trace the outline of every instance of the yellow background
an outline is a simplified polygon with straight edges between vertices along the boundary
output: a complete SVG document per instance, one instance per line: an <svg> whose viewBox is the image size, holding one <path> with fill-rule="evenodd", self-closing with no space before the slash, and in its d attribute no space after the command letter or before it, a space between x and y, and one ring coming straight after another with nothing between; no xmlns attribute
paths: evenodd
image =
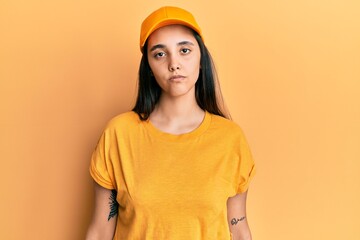
<svg viewBox="0 0 360 240"><path fill-rule="evenodd" d="M326 0L184 1L137 0L127 1L50 1L0 0L0 150L1 164L0 187L0 239L34 239L71 240L83 239L91 214L93 203L92 182L88 173L90 155L106 122L112 117L131 108L134 103L138 65L140 58L138 43L139 30L142 19L161 5L175 5L192 11L203 30L206 42L214 58L219 74L224 96L233 118L245 131L258 167L257 175L251 185L248 200L248 217L255 240L343 239L348 240L360 239L360 19L360 2L356 0Z"/></svg>

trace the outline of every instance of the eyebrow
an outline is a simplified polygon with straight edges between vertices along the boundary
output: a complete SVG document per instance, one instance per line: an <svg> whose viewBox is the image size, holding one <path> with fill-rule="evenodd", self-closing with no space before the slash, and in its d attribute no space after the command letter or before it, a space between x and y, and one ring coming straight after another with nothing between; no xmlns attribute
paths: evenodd
<svg viewBox="0 0 360 240"><path fill-rule="evenodd" d="M152 46L150 50L150 52L155 51L153 50L159 49L166 48L166 45L162 44L157 44L153 46ZM190 45L194 46L194 43L193 43L189 41L182 41L176 44L179 46Z"/></svg>

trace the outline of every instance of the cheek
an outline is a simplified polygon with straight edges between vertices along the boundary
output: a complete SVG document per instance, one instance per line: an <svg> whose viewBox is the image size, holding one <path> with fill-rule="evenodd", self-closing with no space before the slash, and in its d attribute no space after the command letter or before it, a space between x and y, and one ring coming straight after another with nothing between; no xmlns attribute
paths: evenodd
<svg viewBox="0 0 360 240"><path fill-rule="evenodd" d="M152 71L153 73L155 68L153 63L151 63L153 62L149 60L148 63L151 71Z"/></svg>
<svg viewBox="0 0 360 240"><path fill-rule="evenodd" d="M159 81L161 78L163 71L161 69L161 65L160 67L158 63L156 63L149 61L149 65L151 72L151 74L156 82L161 86L161 81Z"/></svg>
<svg viewBox="0 0 360 240"><path fill-rule="evenodd" d="M165 66L164 62L158 61L153 61L149 60L148 62L151 70L154 76L161 74L162 72L166 70L166 66Z"/></svg>
<svg viewBox="0 0 360 240"><path fill-rule="evenodd" d="M201 67L200 60L201 62L201 55L199 51L196 55L197 55L194 59L193 66L194 66L199 70Z"/></svg>
<svg viewBox="0 0 360 240"><path fill-rule="evenodd" d="M195 74L199 75L200 70L201 66L200 63L200 59L198 59L194 60L191 64L192 69L193 67L193 74Z"/></svg>

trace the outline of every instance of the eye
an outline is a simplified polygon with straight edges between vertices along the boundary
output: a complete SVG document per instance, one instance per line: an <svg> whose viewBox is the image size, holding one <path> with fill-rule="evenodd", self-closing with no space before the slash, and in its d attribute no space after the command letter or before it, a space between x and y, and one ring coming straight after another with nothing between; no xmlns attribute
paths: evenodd
<svg viewBox="0 0 360 240"><path fill-rule="evenodd" d="M192 51L190 49L186 48L182 48L181 51L182 54L188 54Z"/></svg>
<svg viewBox="0 0 360 240"><path fill-rule="evenodd" d="M158 52L154 54L155 59L156 58L160 58L165 56L166 55L165 52Z"/></svg>

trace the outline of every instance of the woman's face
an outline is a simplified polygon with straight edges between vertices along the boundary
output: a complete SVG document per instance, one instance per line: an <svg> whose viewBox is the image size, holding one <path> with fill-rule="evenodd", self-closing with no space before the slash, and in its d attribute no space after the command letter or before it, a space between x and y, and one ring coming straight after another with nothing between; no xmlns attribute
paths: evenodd
<svg viewBox="0 0 360 240"><path fill-rule="evenodd" d="M198 78L200 69L200 59L201 55L199 46L191 30L181 25L170 25L158 29L151 34L148 39L148 45L147 50L149 65L156 80L162 90L162 94L168 95L170 97L177 97L189 94L192 94L195 98L195 84Z"/></svg>

